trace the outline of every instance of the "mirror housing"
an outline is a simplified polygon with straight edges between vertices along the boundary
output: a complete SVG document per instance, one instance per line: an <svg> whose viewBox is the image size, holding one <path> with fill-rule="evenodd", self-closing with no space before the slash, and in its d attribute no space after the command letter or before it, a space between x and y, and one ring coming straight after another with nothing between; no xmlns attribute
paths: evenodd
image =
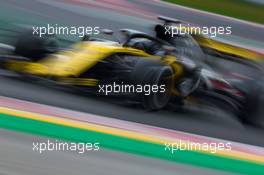
<svg viewBox="0 0 264 175"><path fill-rule="evenodd" d="M103 29L100 31L104 34L109 35L113 35L114 32L112 30L108 29Z"/></svg>

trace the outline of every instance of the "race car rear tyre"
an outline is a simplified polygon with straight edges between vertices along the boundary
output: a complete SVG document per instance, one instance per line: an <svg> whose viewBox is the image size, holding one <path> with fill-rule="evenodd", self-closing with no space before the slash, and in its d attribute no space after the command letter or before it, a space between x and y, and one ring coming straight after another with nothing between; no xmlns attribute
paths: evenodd
<svg viewBox="0 0 264 175"><path fill-rule="evenodd" d="M239 105L236 101L231 98L219 93L209 91L200 89L200 90L195 91L192 95L197 98L196 99L195 102L209 107L216 108L217 108L232 115L237 116L237 115L239 112Z"/></svg>
<svg viewBox="0 0 264 175"><path fill-rule="evenodd" d="M255 79L247 82L247 83L250 87L247 94L245 102L238 116L239 118L243 123L252 125L264 128L264 119L263 115L264 109L263 107L264 103L264 97L263 92L264 86L263 82L264 78L261 79L263 80Z"/></svg>

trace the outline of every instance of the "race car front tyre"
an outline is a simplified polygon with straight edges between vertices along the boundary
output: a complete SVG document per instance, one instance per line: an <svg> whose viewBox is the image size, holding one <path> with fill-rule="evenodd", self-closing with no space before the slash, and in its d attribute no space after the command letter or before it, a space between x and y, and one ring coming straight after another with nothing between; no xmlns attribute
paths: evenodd
<svg viewBox="0 0 264 175"><path fill-rule="evenodd" d="M149 94L142 94L142 103L145 109L150 110L158 110L164 108L168 103L171 97L173 82L173 81L172 77L173 73L172 69L168 66L161 66L159 67L155 67L149 68L144 77L144 85L149 85L153 88L155 85L158 89L159 88L157 92L152 91L151 90Z"/></svg>
<svg viewBox="0 0 264 175"><path fill-rule="evenodd" d="M128 78L130 84L142 86L143 89L149 87L150 91L146 92L144 89L142 93L135 93L131 96L133 96L133 101L140 102L144 108L150 111L157 110L164 108L168 103L171 98L173 83L173 71L171 67L163 63L159 60L148 58L137 57L136 62L131 73Z"/></svg>
<svg viewBox="0 0 264 175"><path fill-rule="evenodd" d="M48 54L50 54L56 52L58 49L58 44L56 39L55 38L55 37L47 35L42 37L36 36L33 35L32 32L26 32L19 36L15 46L15 50L14 51L16 55L18 55L26 57L31 59L34 61L36 61L44 57Z"/></svg>

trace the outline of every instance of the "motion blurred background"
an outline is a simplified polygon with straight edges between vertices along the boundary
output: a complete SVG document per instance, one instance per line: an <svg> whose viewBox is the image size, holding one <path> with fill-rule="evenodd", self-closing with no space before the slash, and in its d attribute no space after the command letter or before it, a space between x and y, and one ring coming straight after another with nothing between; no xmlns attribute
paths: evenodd
<svg viewBox="0 0 264 175"><path fill-rule="evenodd" d="M67 108L66 115L73 111L81 112L84 120L90 115L101 116L100 121L117 120L129 122L133 131L142 124L147 125L145 128L155 127L148 134L152 136L157 136L164 132L176 132L177 138L195 137L201 135L199 139L213 139L229 141L241 149L253 154L254 159L258 160L254 174L263 174L263 149L264 141L263 136L264 130L250 125L244 125L224 111L215 109L211 110L192 107L180 112L165 110L154 112L147 112L142 109L136 109L117 103L112 103L100 98L82 96L46 86L0 76L0 114L0 174L28 174L101 174L204 174L251 174L251 169L239 170L248 163L247 159L237 163L237 167L228 165L228 161L218 167L209 163L193 163L197 154L189 155L188 160L174 157L172 162L170 158L158 158L150 154L135 153L121 148L118 149L108 146L99 152L88 153L88 155L69 152L48 152L42 155L32 151L32 142L56 139L80 141L72 138L78 138L79 134L59 131L60 135L54 133L44 134L44 128L49 128L45 124L41 125L27 124L28 129L20 129L23 122L16 126L11 119L7 125L2 107L16 108L27 109L49 113L56 114L58 118L63 118L58 113ZM0 0L0 43L9 44L15 44L17 33L24 28L30 28L34 26L44 26L49 23L67 26L100 26L100 28L107 28L117 31L122 28L131 28L153 34L151 29L157 22L156 16L162 15L178 19L202 26L232 26L232 35L226 36L219 36L217 40L241 47L249 49L260 54L264 54L264 35L263 31L264 13L263 0L235 0L231 1L227 0L168 0L164 1L152 0L25 0ZM81 39L77 36L66 36L60 35L60 44L65 47ZM220 61L216 63L234 71L245 73L248 69L243 66L235 66L224 61ZM75 121L80 120L74 112L69 119ZM28 101L46 106L37 107L24 101ZM118 140L104 139L105 143L119 142ZM141 147L142 152L152 149L146 147ZM128 123L119 126L126 128ZM59 108L50 110L50 106ZM160 127L166 130L159 131ZM197 160L204 159L198 156ZM208 159L212 162L216 159ZM147 130L142 129L139 133ZM193 9L203 10L202 12ZM190 7L191 9L182 6Z"/></svg>

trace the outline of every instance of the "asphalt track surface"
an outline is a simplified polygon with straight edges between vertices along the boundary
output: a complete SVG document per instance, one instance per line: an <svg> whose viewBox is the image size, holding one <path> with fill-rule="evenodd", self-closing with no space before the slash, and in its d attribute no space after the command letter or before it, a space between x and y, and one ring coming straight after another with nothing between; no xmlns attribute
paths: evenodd
<svg viewBox="0 0 264 175"><path fill-rule="evenodd" d="M44 142L47 143L48 138L35 137L34 135L24 134L3 130L0 129L0 175L57 175L61 174L68 175L81 175L85 174L100 175L130 175L147 174L158 175L162 174L171 175L190 175L194 174L199 175L227 175L228 173L217 171L213 171L205 168L193 167L188 165L178 164L167 161L149 158L107 150L102 149L96 152L89 152L81 153L70 151L45 151L40 154L38 151L33 151L33 143L40 143ZM51 142L56 140L50 140Z"/></svg>
<svg viewBox="0 0 264 175"><path fill-rule="evenodd" d="M162 127L203 135L256 145L260 146L264 145L263 135L264 131L260 129L242 125L236 120L220 111L202 111L195 109L188 110L184 112L176 112L164 110L157 112L148 112L141 109L116 103L112 103L105 99L79 95L57 88L43 84L34 84L14 79L0 77L0 95L51 105L104 116ZM101 28L109 28L116 30L123 28L131 28L145 31L149 31L150 26L154 22L143 19L119 14L115 12L94 8L65 5L48 1L22 0L24 1L14 0L5 1L0 0L2 13L1 17L10 17L10 21L17 22L19 18L21 23L27 21L35 22L41 20L41 21L56 22L56 21L73 26L82 26L97 25ZM76 167L70 168L70 164L73 163L70 159L75 159L83 165L74 164L77 168L82 169L84 175L86 165L85 160L90 158L80 156L76 157L71 154L64 155L67 159L55 158L55 154L63 154L61 153L55 153L53 161L57 159L60 167L66 169L56 173L44 170L51 169L52 162L41 160L43 158L35 158L36 162L31 162L30 156L36 156L29 152L23 145L26 142L16 138L27 137L33 139L31 136L22 136L16 133L7 133L1 130L0 139L0 143L5 144L3 150L1 145L1 166L3 166L3 157L7 157L7 150L18 145L15 149L21 149L21 151L13 152L9 160L9 164L4 164L4 167L12 166L16 162L11 162L19 158L18 162L24 158L28 158L26 162L36 163L34 167L42 166L42 168L32 170L31 174L41 173L59 174L64 171L69 171ZM169 167L171 163L165 163L154 160L150 161L144 158L139 157L117 153L105 152L101 155L96 155L98 162L103 161L110 169L109 161L114 153L117 157L115 166L117 167L123 159L127 165L121 166L123 170L127 169L126 173L119 172L115 174L128 174L129 170L133 171L137 170L139 164L143 166L141 170L150 171L154 167ZM148 5L142 2L137 2L138 4L142 3L153 11L163 13L168 16L182 15L191 20L195 20L194 16L184 12L179 13L174 10L166 9L153 5ZM245 33L237 29L238 35L244 35L250 38L261 38L263 34L261 30L247 26L243 26L249 30L253 30L254 32ZM214 19L202 18L201 21L210 25L216 21ZM198 170L191 173L189 167L181 170L190 174L197 174ZM93 174L103 174L103 171L96 171L96 167ZM169 173L159 173L161 174L176 174L168 168ZM86 161L95 165L92 159ZM10 174L10 172L0 172L0 174ZM231 25L239 26L240 24L235 23ZM17 169L17 173L20 172L21 167ZM137 174L151 174L141 172ZM149 161L153 166L147 165ZM101 165L96 164L99 169ZM157 166L154 162L162 166ZM185 168L181 164L180 168ZM3 138L6 142L2 142ZM28 171L24 168L25 172Z"/></svg>
<svg viewBox="0 0 264 175"><path fill-rule="evenodd" d="M170 111L148 112L141 109L135 109L132 107L128 107L117 104L110 103L100 98L92 98L68 93L61 90L48 87L44 84L36 85L26 82L3 78L1 78L0 95L8 96L12 97L71 109L111 117L142 123L173 129L220 138L258 145L264 145L264 140L262 138L263 131L262 130L244 126L231 117L220 112L212 111L214 113L191 110L184 113L179 113ZM67 24L71 26L99 25L101 29L105 27L116 30L129 27L148 31L151 23L147 20L134 17L130 17L113 12L102 10L103 9L75 6L58 4L53 1L31 0L18 1L14 0L8 1L0 1L5 15L13 15L10 17L15 17L20 20L20 16L25 20L35 22L33 21L42 20L50 22L59 21ZM128 17L132 21L127 20ZM15 19L10 19L16 22Z"/></svg>

